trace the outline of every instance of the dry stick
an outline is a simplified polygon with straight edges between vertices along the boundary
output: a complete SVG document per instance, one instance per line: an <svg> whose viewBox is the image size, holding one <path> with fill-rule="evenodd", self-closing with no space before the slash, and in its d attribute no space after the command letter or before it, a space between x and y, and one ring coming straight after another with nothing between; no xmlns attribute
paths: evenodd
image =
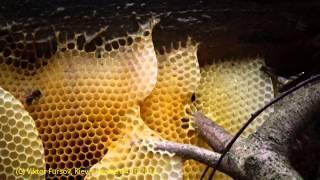
<svg viewBox="0 0 320 180"><path fill-rule="evenodd" d="M210 147L214 149L215 152L222 153L226 146L228 142L232 139L232 135L220 126L200 112L194 112L193 115L195 123L196 128L200 129L198 130L200 134L207 142Z"/></svg>
<svg viewBox="0 0 320 180"><path fill-rule="evenodd" d="M251 115L250 119L246 122L236 134L228 144L223 152L209 177L209 180L212 179L217 169L221 163L224 157L238 138L251 122L260 114L269 107L285 97L290 94L299 89L307 84L317 80L320 78L320 74L318 74L316 75L311 77L295 86L288 90L282 93L282 94L275 98L264 106ZM201 180L203 179L205 175L209 168L209 166L207 166L201 177Z"/></svg>
<svg viewBox="0 0 320 180"><path fill-rule="evenodd" d="M212 167L214 167L215 163L219 160L220 154L203 148L200 148L197 146L189 144L182 144L173 142L165 141L167 142L160 141L156 143L156 150L163 150L167 151L171 153L177 154L181 157L188 159L193 159L200 162L208 165Z"/></svg>

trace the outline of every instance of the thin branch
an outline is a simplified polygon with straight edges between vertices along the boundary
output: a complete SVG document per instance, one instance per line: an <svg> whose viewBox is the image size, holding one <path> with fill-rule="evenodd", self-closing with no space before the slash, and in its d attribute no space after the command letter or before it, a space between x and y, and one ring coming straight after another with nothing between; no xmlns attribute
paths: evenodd
<svg viewBox="0 0 320 180"><path fill-rule="evenodd" d="M199 133L204 137L209 145L217 152L222 153L226 146L228 142L232 139L232 135L230 134L217 124L211 120L201 113L200 112L196 112L193 114L194 118L196 127L199 129Z"/></svg>
<svg viewBox="0 0 320 180"><path fill-rule="evenodd" d="M175 154L186 159L193 159L200 162L210 166L214 167L220 156L220 154L209 150L192 145L188 144L184 144L176 143L165 141L159 141L157 142L156 143L156 150L161 150L170 152Z"/></svg>

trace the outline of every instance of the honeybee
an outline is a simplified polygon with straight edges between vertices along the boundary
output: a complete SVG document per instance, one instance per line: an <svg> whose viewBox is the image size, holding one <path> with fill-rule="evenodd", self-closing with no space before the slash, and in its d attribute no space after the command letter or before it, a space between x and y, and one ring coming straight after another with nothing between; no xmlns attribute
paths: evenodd
<svg viewBox="0 0 320 180"><path fill-rule="evenodd" d="M36 90L34 91L29 95L26 97L26 103L28 106L32 105L33 101L38 100L42 95L41 91L40 90Z"/></svg>
<svg viewBox="0 0 320 180"><path fill-rule="evenodd" d="M194 92L191 97L191 102L194 102L196 100L196 96Z"/></svg>

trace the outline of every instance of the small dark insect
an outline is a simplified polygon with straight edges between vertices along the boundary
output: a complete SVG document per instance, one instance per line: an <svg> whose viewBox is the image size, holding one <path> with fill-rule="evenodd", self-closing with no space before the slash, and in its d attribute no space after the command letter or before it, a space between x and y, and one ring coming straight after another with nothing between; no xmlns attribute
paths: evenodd
<svg viewBox="0 0 320 180"><path fill-rule="evenodd" d="M196 96L194 92L191 97L191 102L194 102L196 100Z"/></svg>
<svg viewBox="0 0 320 180"><path fill-rule="evenodd" d="M40 90L36 90L34 91L29 95L26 97L26 103L28 106L32 105L32 104L34 100L38 100L42 95L41 91Z"/></svg>

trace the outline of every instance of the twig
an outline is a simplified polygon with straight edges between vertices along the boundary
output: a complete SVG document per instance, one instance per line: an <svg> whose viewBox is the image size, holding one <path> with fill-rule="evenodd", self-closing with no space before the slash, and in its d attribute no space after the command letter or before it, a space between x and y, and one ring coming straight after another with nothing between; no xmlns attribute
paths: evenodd
<svg viewBox="0 0 320 180"><path fill-rule="evenodd" d="M225 130L213 121L207 118L206 116L199 112L196 112L193 114L194 118L196 127L199 129L199 133L205 138L208 143L214 150L216 152L222 153L226 146L228 142L232 139L232 135Z"/></svg>
<svg viewBox="0 0 320 180"><path fill-rule="evenodd" d="M192 145L188 144L172 143L174 142L164 141L159 141L157 142L156 143L156 150L162 150L177 154L177 155L182 157L186 159L193 159L200 162L208 165L212 167L214 167L220 156L220 154L209 150Z"/></svg>

